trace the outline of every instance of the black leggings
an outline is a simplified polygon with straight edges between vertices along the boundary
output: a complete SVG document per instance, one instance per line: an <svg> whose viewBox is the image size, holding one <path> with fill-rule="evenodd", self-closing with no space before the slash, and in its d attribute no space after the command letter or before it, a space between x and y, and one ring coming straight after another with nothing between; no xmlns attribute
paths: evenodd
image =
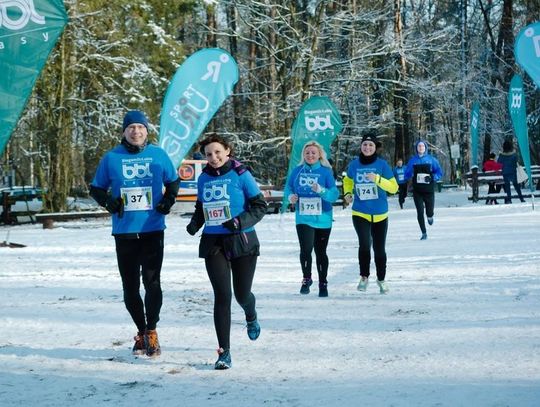
<svg viewBox="0 0 540 407"><path fill-rule="evenodd" d="M407 196L408 190L408 183L404 183L398 185L399 190L398 201L400 205L403 205Z"/></svg>
<svg viewBox="0 0 540 407"><path fill-rule="evenodd" d="M218 341L220 348L226 349L230 349L231 305L232 300L231 283L231 272L235 299L245 312L246 320L252 320L256 318L256 311L255 307L256 303L255 297L251 291L252 284L257 261L257 256L246 256L233 259L229 261L225 256L221 249L205 258L205 262L208 275L214 291L214 323Z"/></svg>
<svg viewBox="0 0 540 407"><path fill-rule="evenodd" d="M413 191L413 197L416 208L417 214L417 219L422 233L426 233L426 229L424 217L424 204L425 206L425 212L427 217L433 217L434 213L435 196L434 192L421 192Z"/></svg>
<svg viewBox="0 0 540 407"><path fill-rule="evenodd" d="M329 260L326 252L331 231L331 228L324 229L314 228L308 225L302 224L297 224L296 228L300 246L300 262L304 279L305 278L311 278L312 259L311 252L315 250L317 268L319 279L319 283L327 283L327 279Z"/></svg>
<svg viewBox="0 0 540 407"><path fill-rule="evenodd" d="M119 272L122 280L124 303L133 320L139 332L143 332L147 329L152 330L156 328L162 303L162 293L160 281L160 276L163 258L164 235L162 231L144 234L140 234L138 238L124 238L115 236L116 249ZM145 290L144 305L139 291L141 274Z"/></svg>
<svg viewBox="0 0 540 407"><path fill-rule="evenodd" d="M373 245L374 257L377 275L378 280L383 281L386 275L386 266L387 258L385 250L385 245L388 226L388 218L379 222L373 223L359 216L353 216L353 224L358 237L359 242L358 257L360 269L360 275L364 277L369 277L370 273L371 251L371 244Z"/></svg>

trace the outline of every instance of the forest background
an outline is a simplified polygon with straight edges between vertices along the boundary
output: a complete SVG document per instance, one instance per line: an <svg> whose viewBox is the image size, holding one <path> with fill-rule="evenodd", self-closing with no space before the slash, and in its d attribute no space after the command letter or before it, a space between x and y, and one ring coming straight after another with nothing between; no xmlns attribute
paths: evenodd
<svg viewBox="0 0 540 407"><path fill-rule="evenodd" d="M514 137L506 103L510 80L516 72L524 77L532 165L540 163L540 91L515 62L513 48L515 36L525 26L540 19L540 0L342 0L293 0L289 1L251 0L65 0L69 22L40 77L29 102L0 161L1 175L12 174L18 184L38 184L46 190L44 202L47 211L64 210L67 195L85 195L101 155L120 141L122 117L128 109L144 109L153 125L150 140L157 140L159 116L166 89L177 67L194 52L204 47L220 47L231 53L239 65L240 79L230 97L205 129L227 136L234 143L237 157L252 167L258 179L281 187L287 171L291 126L302 103L313 95L329 96L341 113L345 127L332 146L334 163L338 174L358 152L360 134L368 128L380 132L383 144L381 155L392 164L399 157L409 159L414 141L424 138L445 169L445 181L455 183L470 166L470 108L475 101L480 102L480 158L482 162L491 151L499 152L504 139ZM451 156L451 145L459 145L460 159Z"/></svg>

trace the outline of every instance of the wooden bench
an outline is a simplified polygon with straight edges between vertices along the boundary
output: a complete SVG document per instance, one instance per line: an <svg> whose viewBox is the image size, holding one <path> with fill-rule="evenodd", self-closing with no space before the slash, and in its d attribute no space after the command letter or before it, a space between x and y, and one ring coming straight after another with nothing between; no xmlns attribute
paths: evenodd
<svg viewBox="0 0 540 407"><path fill-rule="evenodd" d="M472 189L472 194L468 199L476 202L480 200L491 199L506 198L506 193L494 194L488 194L480 196L480 192L479 190L481 185L487 185L493 182L497 185L503 185L504 183L502 173L501 171L488 171L484 172L478 171L478 167L475 167L465 175L465 179L468 185L470 185ZM533 182L536 186L536 191L530 192L526 186L528 187L528 180L521 184L522 188L522 194L524 198L533 196L540 197L540 165L533 165L531 168L531 173ZM518 198L517 194L512 194L511 198Z"/></svg>
<svg viewBox="0 0 540 407"><path fill-rule="evenodd" d="M79 212L67 212L45 213L39 213L35 214L36 221L43 224L43 229L49 229L53 228L54 222L57 221L65 221L81 219L110 217L110 213L106 211L81 211Z"/></svg>

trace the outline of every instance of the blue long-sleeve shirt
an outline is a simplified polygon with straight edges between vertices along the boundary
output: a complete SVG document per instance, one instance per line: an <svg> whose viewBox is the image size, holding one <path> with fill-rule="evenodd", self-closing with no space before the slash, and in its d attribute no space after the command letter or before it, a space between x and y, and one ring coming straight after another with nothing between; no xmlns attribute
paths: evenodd
<svg viewBox="0 0 540 407"><path fill-rule="evenodd" d="M305 224L315 228L332 228L333 212L332 203L337 200L339 194L331 168L326 167L321 165L319 161L311 165L306 163L295 168L292 172L284 192L286 197L294 193L300 198L296 204L296 224ZM314 192L311 188L314 183L319 184L322 188L321 193Z"/></svg>

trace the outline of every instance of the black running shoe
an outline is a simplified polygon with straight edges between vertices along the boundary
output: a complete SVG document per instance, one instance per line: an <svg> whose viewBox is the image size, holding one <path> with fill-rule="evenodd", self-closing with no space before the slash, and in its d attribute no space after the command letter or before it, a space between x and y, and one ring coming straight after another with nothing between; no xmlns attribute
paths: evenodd
<svg viewBox="0 0 540 407"><path fill-rule="evenodd" d="M310 286L311 286L313 282L311 278L304 278L302 281L302 283L300 291L301 294L309 294L310 292Z"/></svg>
<svg viewBox="0 0 540 407"><path fill-rule="evenodd" d="M328 294L327 283L319 283L319 297L328 297Z"/></svg>

